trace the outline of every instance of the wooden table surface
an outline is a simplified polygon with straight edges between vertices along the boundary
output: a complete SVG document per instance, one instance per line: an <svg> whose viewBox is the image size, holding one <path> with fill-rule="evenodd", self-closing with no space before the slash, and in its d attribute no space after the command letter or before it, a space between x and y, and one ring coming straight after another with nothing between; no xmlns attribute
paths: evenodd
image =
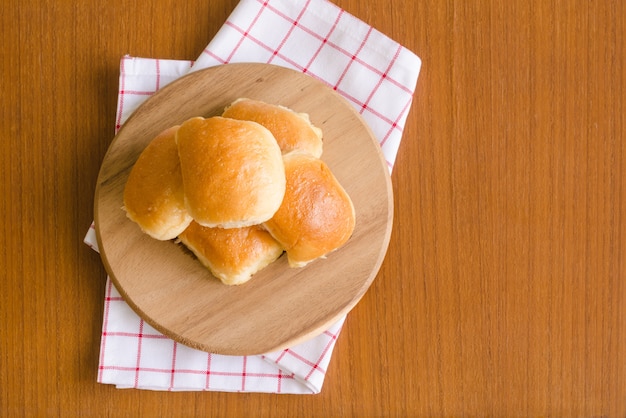
<svg viewBox="0 0 626 418"><path fill-rule="evenodd" d="M7 0L0 5L3 41L0 80L2 141L0 181L0 416L67 416L422 416L581 417L626 415L626 135L625 3L621 1L553 1L535 0L485 1L384 1L336 0L338 5L413 50L424 62L392 178L395 196L395 221L388 255L373 286L348 317L332 358L322 394L309 396L217 393L168 393L118 389L96 383L105 273L98 256L81 241L92 219L94 187L100 163L111 140L114 123L119 59L123 54L192 60L200 53L236 5L237 0L140 2L117 0L80 2Z"/></svg>

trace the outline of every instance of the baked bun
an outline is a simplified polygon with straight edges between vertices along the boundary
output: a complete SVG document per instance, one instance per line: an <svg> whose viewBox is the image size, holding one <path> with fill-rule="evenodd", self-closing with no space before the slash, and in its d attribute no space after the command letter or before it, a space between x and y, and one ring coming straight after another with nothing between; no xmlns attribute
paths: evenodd
<svg viewBox="0 0 626 418"><path fill-rule="evenodd" d="M351 236L355 226L355 213L353 204L349 196L337 180L327 165L321 160L301 151L294 151L283 156L287 181L286 192L282 204L276 214L263 225L283 247L287 253L289 265L293 267L301 267L316 259L325 255L343 245Z"/></svg>
<svg viewBox="0 0 626 418"><path fill-rule="evenodd" d="M222 116L235 119L255 121L270 130L276 139L283 153L299 149L307 152L318 158L322 155L322 131L311 123L307 113L297 113L286 107L265 103L260 101L242 98L237 100L226 108Z"/></svg>
<svg viewBox="0 0 626 418"><path fill-rule="evenodd" d="M154 138L140 155L130 172L124 191L124 208L128 218L135 222L145 233L158 240L166 240L173 239L187 227L192 219L185 208L183 186L175 136L178 126L174 126L166 130Z"/></svg>
<svg viewBox="0 0 626 418"><path fill-rule="evenodd" d="M193 219L203 226L229 228L243 227L261 223L271 218L279 207L285 192L285 174L280 148L270 131L258 123L219 117L204 118L196 117L184 122L177 131L176 138L181 167L186 207Z"/></svg>
<svg viewBox="0 0 626 418"><path fill-rule="evenodd" d="M277 259L282 254L283 249L278 242L274 240L270 234L258 225L248 227L225 229L204 227L193 221L189 226L179 237L180 241L190 250L194 253L201 263L209 269L213 275L228 285L237 285L247 282L256 273Z"/></svg>

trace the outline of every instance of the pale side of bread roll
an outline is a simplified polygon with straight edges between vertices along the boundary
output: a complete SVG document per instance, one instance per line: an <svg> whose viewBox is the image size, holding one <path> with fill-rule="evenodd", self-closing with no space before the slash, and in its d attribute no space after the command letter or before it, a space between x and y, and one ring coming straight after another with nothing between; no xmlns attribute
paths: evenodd
<svg viewBox="0 0 626 418"><path fill-rule="evenodd" d="M204 118L196 117L185 121L178 130L176 135L184 188L186 208L195 221L204 226L212 227L233 228L259 224L271 218L280 206L285 192L286 179L280 148L270 131L258 123L219 117Z"/></svg>
<svg viewBox="0 0 626 418"><path fill-rule="evenodd" d="M225 109L222 116L235 119L256 121L270 130L276 139L283 153L287 153L294 150L303 150L318 158L321 156L323 147L322 130L312 124L307 113L298 113L286 107L245 98L237 100Z"/></svg>
<svg viewBox="0 0 626 418"><path fill-rule="evenodd" d="M128 218L135 222L145 233L158 240L166 240L173 239L188 226L192 219L185 208L182 178L175 136L178 126L174 126L166 130L153 139L140 155L130 172L124 191L124 208Z"/></svg>
<svg viewBox="0 0 626 418"><path fill-rule="evenodd" d="M324 256L345 244L352 234L355 226L355 213L353 204L349 196L326 164L321 160L303 152L296 151L283 155L287 180L287 187L283 203L272 219L264 223L264 226L283 247L287 253L289 265L293 267L302 267L314 260Z"/></svg>
<svg viewBox="0 0 626 418"><path fill-rule="evenodd" d="M262 227L257 225L248 227L226 229L204 227L193 221L190 226L179 236L180 241L190 250L194 253L201 263L210 270L213 275L228 285L240 285L250 280L253 275L273 262L283 253L283 249L277 241L266 231Z"/></svg>

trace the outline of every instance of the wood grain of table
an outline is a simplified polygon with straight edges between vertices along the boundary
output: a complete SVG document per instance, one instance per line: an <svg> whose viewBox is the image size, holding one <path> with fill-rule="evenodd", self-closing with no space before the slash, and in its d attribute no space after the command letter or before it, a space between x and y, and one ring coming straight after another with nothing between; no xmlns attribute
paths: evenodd
<svg viewBox="0 0 626 418"><path fill-rule="evenodd" d="M372 287L348 317L332 358L322 393L309 396L219 393L169 393L118 389L96 383L105 275L99 256L81 242L93 216L93 196L99 165L113 136L119 59L124 55L194 60L237 4L237 0L140 2L117 0L83 2L7 0L0 5L3 46L0 70L2 152L0 162L0 416L367 416L622 417L626 415L626 223L625 52L626 7L622 1L543 0L479 1L380 1L336 0L337 4L420 55L424 63L392 176L395 198L394 228L387 257Z"/></svg>

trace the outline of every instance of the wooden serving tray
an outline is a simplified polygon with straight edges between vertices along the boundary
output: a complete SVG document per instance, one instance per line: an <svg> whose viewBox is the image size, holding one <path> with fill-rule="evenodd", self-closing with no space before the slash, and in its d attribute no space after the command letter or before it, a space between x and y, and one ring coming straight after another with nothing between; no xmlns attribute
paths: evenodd
<svg viewBox="0 0 626 418"><path fill-rule="evenodd" d="M392 228L393 195L388 168L377 141L356 110L333 90L312 77L293 70L266 64L229 64L191 73L161 89L135 111L117 134L106 154L100 170L95 197L95 223L101 256L108 273L127 303L150 325L175 341L208 352L231 355L253 355L286 348L319 334L352 309L372 283L386 254ZM228 104L241 96L281 105L309 114L312 122L324 131L324 151L322 157L352 198L356 213L356 224L353 236L341 249L300 269L289 268L285 255L241 286L228 286L221 283L182 246L171 241L157 241L144 234L128 219L122 209L124 188L130 169L146 145L161 131L195 116L213 116L221 113Z"/></svg>

